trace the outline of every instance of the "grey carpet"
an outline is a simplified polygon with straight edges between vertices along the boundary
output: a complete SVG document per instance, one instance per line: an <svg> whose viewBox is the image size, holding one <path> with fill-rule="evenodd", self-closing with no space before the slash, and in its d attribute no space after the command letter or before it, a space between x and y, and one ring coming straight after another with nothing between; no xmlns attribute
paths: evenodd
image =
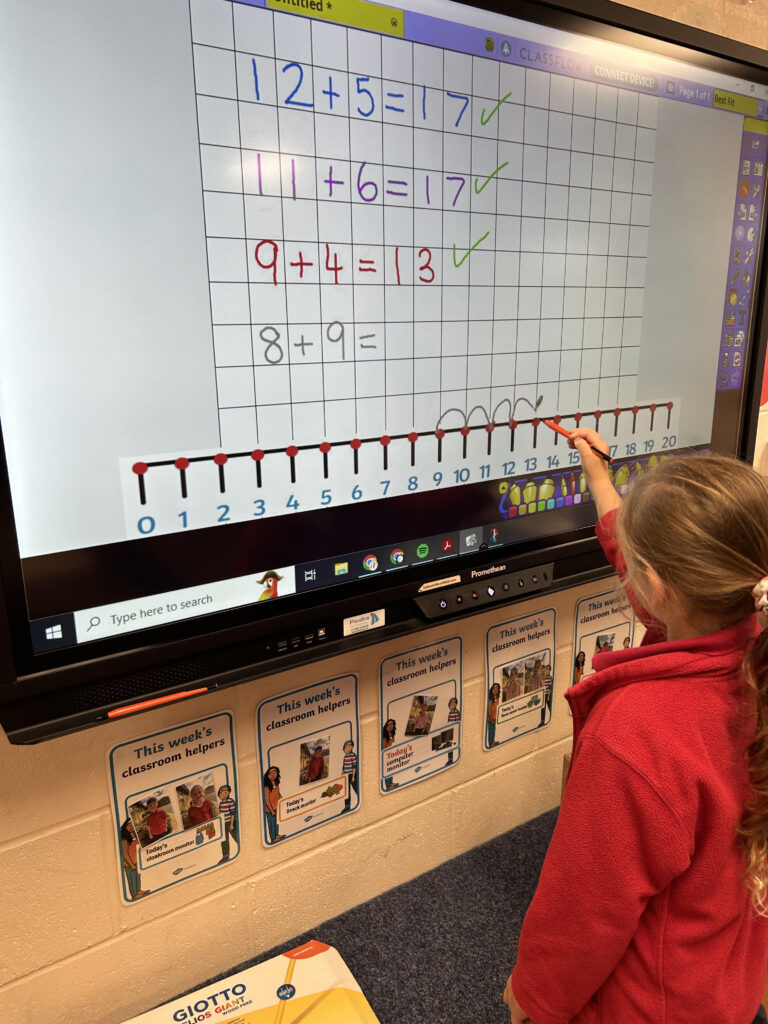
<svg viewBox="0 0 768 1024"><path fill-rule="evenodd" d="M533 894L558 812L553 810L456 858L322 924L265 953L209 980L208 985L314 938L334 946L346 962L382 1024L509 1024L509 1015L501 999L503 987L515 958L522 921Z"/></svg>

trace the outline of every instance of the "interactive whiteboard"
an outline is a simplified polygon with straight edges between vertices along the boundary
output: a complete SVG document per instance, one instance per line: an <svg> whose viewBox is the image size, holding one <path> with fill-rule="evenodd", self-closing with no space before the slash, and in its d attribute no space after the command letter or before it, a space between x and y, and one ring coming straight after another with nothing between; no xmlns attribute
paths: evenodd
<svg viewBox="0 0 768 1024"><path fill-rule="evenodd" d="M419 582L443 572L439 559L538 542L542 551L592 524L591 499L575 453L544 422L595 427L608 439L620 490L665 454L691 448L739 449L756 332L768 133L768 78L755 64L714 60L681 47L661 57L653 40L623 31L610 41L588 21L525 6L527 20L444 0L410 0L396 7L355 0L76 0L66 4L8 0L0 10L0 129L5 145L0 177L0 409L9 483L7 599L21 619L28 667L57 649L116 640L93 654L129 649L131 633L252 606L254 622L267 617L265 601L373 578L371 596L391 572ZM357 607L364 618L387 603L373 598Z"/></svg>

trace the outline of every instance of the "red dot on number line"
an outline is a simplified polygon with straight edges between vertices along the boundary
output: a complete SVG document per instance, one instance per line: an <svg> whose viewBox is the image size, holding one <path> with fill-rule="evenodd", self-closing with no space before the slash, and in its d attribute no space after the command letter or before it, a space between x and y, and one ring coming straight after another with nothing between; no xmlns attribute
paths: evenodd
<svg viewBox="0 0 768 1024"><path fill-rule="evenodd" d="M465 425L461 428L460 429L460 433L465 437L467 437L470 433L471 428L470 427Z"/></svg>
<svg viewBox="0 0 768 1024"><path fill-rule="evenodd" d="M298 448L293 445L286 447L286 455L291 458L295 458L298 453Z"/></svg>
<svg viewBox="0 0 768 1024"><path fill-rule="evenodd" d="M137 462L133 464L132 469L133 472L138 475L144 475L148 471L148 467L146 463L142 462Z"/></svg>
<svg viewBox="0 0 768 1024"><path fill-rule="evenodd" d="M214 463L219 466L223 466L228 460L228 456L224 453L217 453L213 458Z"/></svg>
<svg viewBox="0 0 768 1024"><path fill-rule="evenodd" d="M639 407L637 406L633 406L631 410L633 413L633 415L637 415L639 412Z"/></svg>
<svg viewBox="0 0 768 1024"><path fill-rule="evenodd" d="M617 419L621 413L622 410L619 408L615 408L614 411L614 415Z"/></svg>
<svg viewBox="0 0 768 1024"><path fill-rule="evenodd" d="M516 420L512 419L509 424L511 430L515 430L518 424Z"/></svg>
<svg viewBox="0 0 768 1024"><path fill-rule="evenodd" d="M327 441L323 441L319 446L319 450L324 454L328 454L331 448L331 444Z"/></svg>
<svg viewBox="0 0 768 1024"><path fill-rule="evenodd" d="M257 449L251 452L251 458L255 461L261 461L264 457L264 451L260 449Z"/></svg>
<svg viewBox="0 0 768 1024"><path fill-rule="evenodd" d="M349 443L353 450L357 450L362 446L362 442L359 438L355 438Z"/></svg>
<svg viewBox="0 0 768 1024"><path fill-rule="evenodd" d="M409 433L408 438L409 442L414 443L418 440L418 433L414 432L410 432L412 433Z"/></svg>
<svg viewBox="0 0 768 1024"><path fill-rule="evenodd" d="M559 424L562 420L562 416L558 413L553 419L555 423Z"/></svg>
<svg viewBox="0 0 768 1024"><path fill-rule="evenodd" d="M534 427L538 427L541 421L538 417L534 417L531 422Z"/></svg>
<svg viewBox="0 0 768 1024"><path fill-rule="evenodd" d="M438 440L442 440L445 436L445 430L441 429L440 429L435 432L435 436L436 436Z"/></svg>
<svg viewBox="0 0 768 1024"><path fill-rule="evenodd" d="M385 447L389 445L391 441L390 435L383 435L380 439L381 445Z"/></svg>
<svg viewBox="0 0 768 1024"><path fill-rule="evenodd" d="M655 404L651 404L650 407L649 407L652 412L655 412L657 409L657 405Z"/></svg>
<svg viewBox="0 0 768 1024"><path fill-rule="evenodd" d="M582 418L583 414L579 412L575 413L577 414L574 414L574 418L577 423L580 422L581 418Z"/></svg>
<svg viewBox="0 0 768 1024"><path fill-rule="evenodd" d="M671 401L670 400L667 404L667 407L670 411L673 407L674 403Z"/></svg>
<svg viewBox="0 0 768 1024"><path fill-rule="evenodd" d="M492 432L494 430L495 426L495 422L491 422L487 424L486 424L485 428L488 433Z"/></svg>
<svg viewBox="0 0 768 1024"><path fill-rule="evenodd" d="M600 410L596 410L593 415L597 421L601 417L602 413Z"/></svg>
<svg viewBox="0 0 768 1024"><path fill-rule="evenodd" d="M190 463L189 459L184 457L180 457L174 462L175 467L179 470L185 470L189 467Z"/></svg>

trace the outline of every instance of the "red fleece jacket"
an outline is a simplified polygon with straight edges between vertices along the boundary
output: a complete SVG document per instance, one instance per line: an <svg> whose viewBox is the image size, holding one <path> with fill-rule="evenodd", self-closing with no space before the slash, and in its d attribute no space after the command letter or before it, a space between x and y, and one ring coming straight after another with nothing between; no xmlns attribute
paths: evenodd
<svg viewBox="0 0 768 1024"><path fill-rule="evenodd" d="M768 920L755 915L743 882L744 858L735 833L748 787L743 757L753 723L741 675L742 653L758 629L755 617L712 635L675 642L653 642L654 632L647 634L640 648L602 654L592 660L597 671L565 694L573 711L574 741L571 769L558 820L535 895L524 921L512 986L518 1001L536 1024L750 1024L758 1009L765 984L768 955ZM612 518L605 517L598 532L615 567L624 568L611 537Z"/></svg>

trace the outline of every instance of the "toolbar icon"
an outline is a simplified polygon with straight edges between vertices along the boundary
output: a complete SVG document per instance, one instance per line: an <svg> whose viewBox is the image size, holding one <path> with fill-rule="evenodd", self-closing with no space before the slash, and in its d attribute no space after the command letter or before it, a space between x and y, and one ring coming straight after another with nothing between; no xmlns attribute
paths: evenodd
<svg viewBox="0 0 768 1024"><path fill-rule="evenodd" d="M373 554L368 554L363 560L363 564L365 569L370 572L373 572L377 570L379 565L377 557Z"/></svg>

